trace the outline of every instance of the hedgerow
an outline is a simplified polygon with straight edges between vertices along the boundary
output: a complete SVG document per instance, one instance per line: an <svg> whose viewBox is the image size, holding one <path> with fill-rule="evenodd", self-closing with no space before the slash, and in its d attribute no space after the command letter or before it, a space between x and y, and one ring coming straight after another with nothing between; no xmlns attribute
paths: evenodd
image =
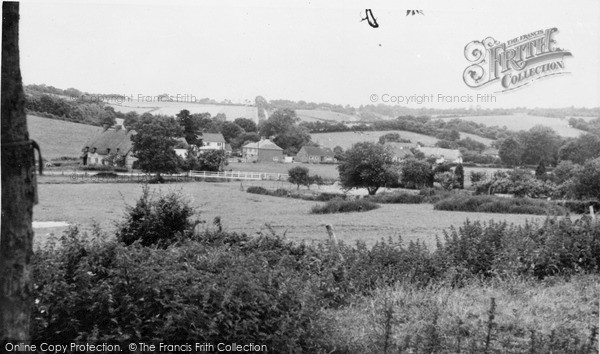
<svg viewBox="0 0 600 354"><path fill-rule="evenodd" d="M465 196L467 195L455 195L439 201L433 206L435 210L499 213L524 214L547 215L562 215L566 214L567 210L553 202L549 202L542 200L538 200L527 198L507 198L485 195Z"/></svg>
<svg viewBox="0 0 600 354"><path fill-rule="evenodd" d="M371 210L376 209L380 207L379 205L370 201L366 199L345 200L339 199L333 199L322 205L316 205L312 208L310 212L314 214L327 214L334 213L357 212L362 212Z"/></svg>

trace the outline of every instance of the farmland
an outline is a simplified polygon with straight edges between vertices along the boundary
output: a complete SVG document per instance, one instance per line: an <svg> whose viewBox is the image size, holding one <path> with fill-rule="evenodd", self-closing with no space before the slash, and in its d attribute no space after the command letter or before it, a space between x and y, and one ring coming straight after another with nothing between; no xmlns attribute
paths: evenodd
<svg viewBox="0 0 600 354"><path fill-rule="evenodd" d="M358 121L360 117L345 114L336 112L323 110L306 110L298 109L296 111L297 115L302 121L311 122L318 121L339 122Z"/></svg>
<svg viewBox="0 0 600 354"><path fill-rule="evenodd" d="M578 137L583 131L569 127L568 119L553 118L534 116L523 114L515 114L513 115L491 116L467 116L459 117L459 119L483 124L487 126L505 126L510 130L518 131L523 130L528 130L534 126L539 125L547 126L553 128L560 136L567 137ZM456 118L440 118L443 120L450 120Z"/></svg>
<svg viewBox="0 0 600 354"><path fill-rule="evenodd" d="M233 120L242 117L251 119L257 121L257 108L253 106L235 105L204 104L189 102L149 102L137 101L129 102L127 101L119 104L110 104L116 111L126 113L131 111L135 111L139 114L148 113L155 115L161 115L174 116L182 110L187 109L191 114L200 113L210 113L213 117L220 113L225 114L228 120Z"/></svg>
<svg viewBox="0 0 600 354"><path fill-rule="evenodd" d="M334 148L336 146L340 146L344 149L350 148L354 143L366 141L371 142L377 142L380 136L389 133L396 133L400 134L401 138L410 140L414 143L420 142L427 146L435 144L438 140L437 138L421 134L404 131L366 131L362 132L345 132L323 133L316 133L312 134L312 140L324 147Z"/></svg>
<svg viewBox="0 0 600 354"><path fill-rule="evenodd" d="M41 146L42 157L48 160L58 158L63 156L72 157L79 157L81 150L89 139L100 132L103 129L100 127L57 120L29 115L27 117L28 127L31 139L35 140Z"/></svg>
<svg viewBox="0 0 600 354"><path fill-rule="evenodd" d="M198 217L208 222L203 227L210 228L213 218L220 216L225 230L252 234L259 231L268 231L267 224L279 234L285 234L290 240L303 241L324 240L327 236L324 225L329 224L334 226L338 238L350 244L361 239L369 245L382 238L402 236L404 241L423 240L429 247L434 247L436 235L441 236L444 229L462 224L465 219L476 220L506 220L510 223L522 224L527 220L538 220L542 218L528 215L493 215L481 213L468 213L437 211L429 204L407 205L383 205L377 210L361 213L322 215L309 214L309 210L316 202L251 194L241 190L241 186L261 185L268 188L296 188L286 182L226 182L216 183L198 182L151 186L152 191L180 191L199 211ZM114 222L123 218L125 204L132 205L141 194L141 184L82 183L46 184L40 176L39 195L39 204L34 207L34 221L64 221L88 228L96 221L104 231L115 230ZM36 230L36 243L44 242L46 233L62 231L66 228Z"/></svg>

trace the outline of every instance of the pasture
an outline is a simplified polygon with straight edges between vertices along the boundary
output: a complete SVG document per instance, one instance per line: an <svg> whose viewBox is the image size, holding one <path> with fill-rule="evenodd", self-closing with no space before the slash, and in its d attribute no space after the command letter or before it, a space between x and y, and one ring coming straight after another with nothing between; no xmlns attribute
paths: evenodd
<svg viewBox="0 0 600 354"><path fill-rule="evenodd" d="M319 121L328 122L340 122L359 121L360 117L337 112L322 110L306 110L298 109L296 111L297 115L302 121L311 122Z"/></svg>
<svg viewBox="0 0 600 354"><path fill-rule="evenodd" d="M458 118L462 120L471 121L489 126L506 126L507 129L517 131L524 130L528 130L534 126L539 125L547 126L553 128L561 137L578 137L583 131L569 127L568 119L553 118L527 115L525 114L515 114L513 115L485 116L463 116ZM443 120L451 120L456 118L439 118Z"/></svg>
<svg viewBox="0 0 600 354"><path fill-rule="evenodd" d="M80 157L82 149L87 141L95 135L102 131L102 127L88 125L28 115L27 120L30 138L34 140L40 145L42 157L47 160L55 159L63 156L72 157Z"/></svg>
<svg viewBox="0 0 600 354"><path fill-rule="evenodd" d="M147 102L134 100L136 101L126 101L119 104L110 104L116 111L125 113L135 110L138 114L149 113L156 115L161 115L174 116L182 110L187 109L191 114L200 113L210 113L213 117L220 113L225 114L228 120L232 121L241 117L251 119L257 122L257 108L253 106L236 105L203 104L191 102L161 102L157 101Z"/></svg>
<svg viewBox="0 0 600 354"><path fill-rule="evenodd" d="M259 185L269 188L297 188L286 182L258 182L180 183L164 185L150 185L153 192L174 190L185 196L197 210L199 219L207 221L201 227L211 228L214 217L220 217L225 230L253 234L260 231L269 232L268 224L277 234L285 234L290 240L299 241L327 240L325 224L332 224L339 239L351 244L360 239L370 245L383 238L402 236L404 242L422 240L431 248L435 247L435 236L442 236L443 230L461 225L467 218L472 221L505 220L510 223L522 224L527 220L539 220L543 218L529 215L506 215L437 211L429 204L408 205L392 204L382 205L379 209L366 212L328 215L310 214L310 210L317 202L250 194L242 190L252 185ZM142 193L142 185L129 183L70 183L66 178L64 184L45 184L43 175L39 177L39 204L34 207L34 222L60 221L81 225L83 229L88 229L96 222L103 230L112 233L115 229L115 222L121 220L125 211L125 205L133 205ZM49 232L60 233L65 227L50 229L36 229L35 244L44 243Z"/></svg>
<svg viewBox="0 0 600 354"><path fill-rule="evenodd" d="M326 147L333 148L337 146L341 146L345 150L349 148L354 144L358 142L378 142L380 136L390 133L397 133L404 139L409 139L413 143L420 142L427 146L432 146L439 140L434 137L411 132L394 130L395 131L383 131L343 132L321 133L311 133L312 141L319 143L321 146Z"/></svg>

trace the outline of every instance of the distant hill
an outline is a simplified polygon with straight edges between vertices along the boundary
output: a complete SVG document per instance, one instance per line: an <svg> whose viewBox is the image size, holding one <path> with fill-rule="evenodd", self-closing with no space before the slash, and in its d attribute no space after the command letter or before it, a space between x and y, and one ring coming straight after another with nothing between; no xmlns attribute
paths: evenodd
<svg viewBox="0 0 600 354"><path fill-rule="evenodd" d="M155 115L161 114L162 115L174 116L184 109L188 110L191 114L198 113L210 113L213 117L220 113L225 114L228 120L232 121L238 118L247 118L257 122L258 116L257 107L253 106L241 105L206 104L183 102L145 102L131 101L133 102L113 103L109 104L118 112L126 113L131 111L135 111L139 114L148 113Z"/></svg>
<svg viewBox="0 0 600 354"><path fill-rule="evenodd" d="M344 122L355 122L360 120L360 116L346 114L332 111L324 110L310 110L300 109L295 111L301 120L302 121L311 122L318 121L329 122L333 123Z"/></svg>
<svg viewBox="0 0 600 354"><path fill-rule="evenodd" d="M569 127L569 120L565 118L555 118L535 116L524 114L515 114L511 115L489 116L466 116L458 117L460 120L471 121L488 126L505 126L510 130L517 131L524 130L528 130L536 125L541 125L553 128L560 136L567 137L577 137L585 132L581 130ZM445 121L454 119L456 118L438 118Z"/></svg>
<svg viewBox="0 0 600 354"><path fill-rule="evenodd" d="M354 144L360 142L378 142L380 136L390 133L398 133L402 139L410 139L412 143L420 142L425 145L432 146L440 139L430 136L411 132L393 130L395 131L374 131L352 132L311 133L312 141L319 143L321 146L333 148L340 145L343 149L348 149Z"/></svg>
<svg viewBox="0 0 600 354"><path fill-rule="evenodd" d="M47 160L55 159L63 156L72 157L79 157L81 154L81 150L89 139L102 131L102 127L76 123L28 115L27 121L30 138L34 140L40 145L42 157Z"/></svg>

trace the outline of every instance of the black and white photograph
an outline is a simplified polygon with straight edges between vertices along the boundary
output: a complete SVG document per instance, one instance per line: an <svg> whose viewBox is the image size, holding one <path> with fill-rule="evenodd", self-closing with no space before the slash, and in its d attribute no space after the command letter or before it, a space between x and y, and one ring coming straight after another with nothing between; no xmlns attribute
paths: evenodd
<svg viewBox="0 0 600 354"><path fill-rule="evenodd" d="M414 1L299 0L43 1L2 1L1 134L0 353L599 353L600 313L600 2L596 0Z"/></svg>

